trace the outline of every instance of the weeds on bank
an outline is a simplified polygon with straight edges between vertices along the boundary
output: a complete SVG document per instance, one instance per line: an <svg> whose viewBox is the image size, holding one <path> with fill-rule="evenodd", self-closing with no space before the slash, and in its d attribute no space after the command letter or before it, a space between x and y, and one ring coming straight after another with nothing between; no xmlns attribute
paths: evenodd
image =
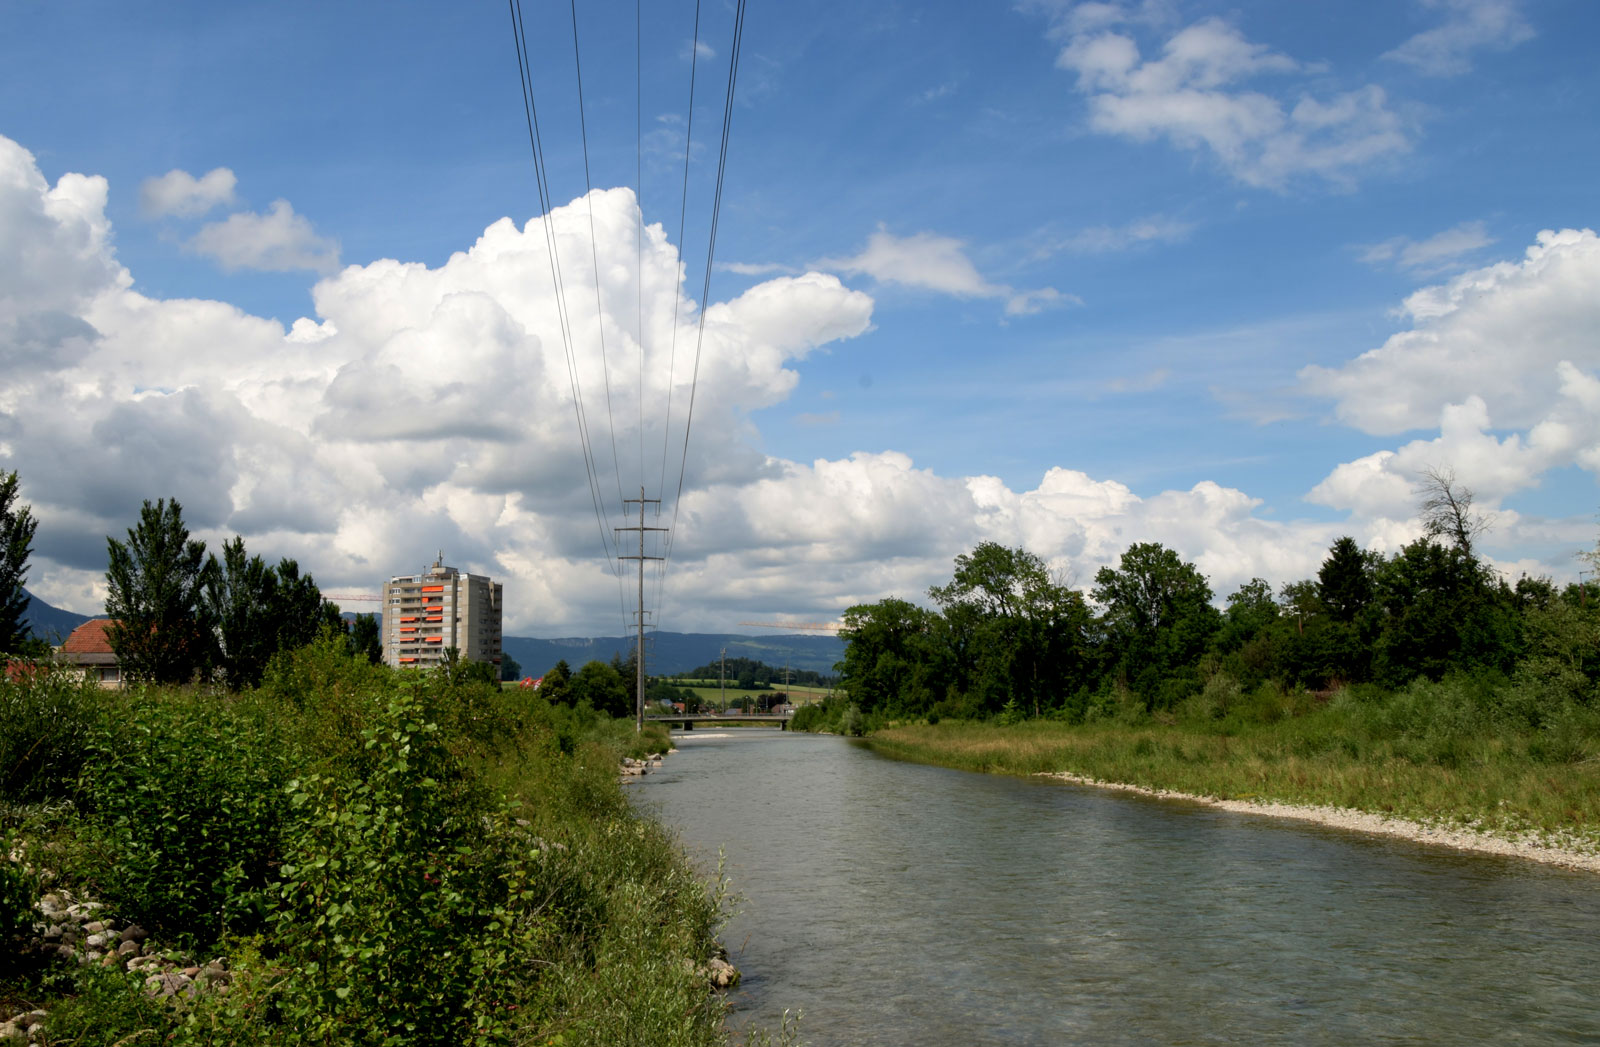
<svg viewBox="0 0 1600 1047"><path fill-rule="evenodd" d="M1220 704L1201 696L1159 719L1128 708L1079 724L1037 719L1010 726L964 722L895 726L872 734L872 747L887 755L970 770L1022 774L1056 772L1213 797L1246 798L1343 807L1422 820L1466 823L1497 831L1558 833L1600 847L1600 711L1580 703L1552 701L1530 711L1529 696L1512 685L1461 677L1438 682L1419 681L1396 693L1346 688L1325 699L1304 692L1281 694L1270 688Z"/></svg>
<svg viewBox="0 0 1600 1047"><path fill-rule="evenodd" d="M16 957L42 884L33 869L99 898L117 917L138 922L158 941L198 958L223 957L231 973L230 992L173 1003L145 999L140 977L112 968L28 964L0 972L0 996L13 1006L48 1004L47 1041L54 1043L300 1044L631 1043L710 1045L727 1043L722 1007L702 975L722 916L718 894L695 876L665 829L631 810L616 780L620 755L664 750L668 736L512 691L371 667L329 642L275 661L258 691L232 696L200 690L139 689L104 695L59 678L0 687L0 957Z"/></svg>

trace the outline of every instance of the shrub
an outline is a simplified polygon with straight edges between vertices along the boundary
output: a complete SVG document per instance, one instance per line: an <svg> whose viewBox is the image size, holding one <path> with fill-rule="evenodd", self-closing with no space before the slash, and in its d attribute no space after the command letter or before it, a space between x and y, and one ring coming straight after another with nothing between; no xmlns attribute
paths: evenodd
<svg viewBox="0 0 1600 1047"><path fill-rule="evenodd" d="M840 720L839 727L839 734L851 737L860 737L865 731L865 726L863 716L858 705L853 703L848 706Z"/></svg>
<svg viewBox="0 0 1600 1047"><path fill-rule="evenodd" d="M368 774L360 778L315 773L289 782L288 793L295 816L286 843L281 882L273 889L272 939L289 970L280 992L280 1007L293 1039L304 1041L359 1037L373 1041L460 1043L467 1039L472 970L465 959L488 928L494 892L484 891L498 874L483 846L485 826L437 725L422 718L422 701L414 694L400 692L362 735L364 748L375 755Z"/></svg>
<svg viewBox="0 0 1600 1047"><path fill-rule="evenodd" d="M92 744L94 764L83 773L82 795L92 823L94 842L86 870L103 900L150 930L201 944L258 926L262 913L260 892L268 883L279 853L288 804L282 790L291 754L269 711L260 705L188 692L150 690L131 693L116 726L103 725Z"/></svg>
<svg viewBox="0 0 1600 1047"><path fill-rule="evenodd" d="M85 746L109 700L104 692L75 673L47 670L20 675L16 680L0 679L0 798L17 804L63 798L71 793L83 762Z"/></svg>
<svg viewBox="0 0 1600 1047"><path fill-rule="evenodd" d="M0 973L11 973L21 955L19 943L31 930L37 915L34 908L37 898L37 881L27 869L20 855L13 850L18 844L8 835L0 832Z"/></svg>

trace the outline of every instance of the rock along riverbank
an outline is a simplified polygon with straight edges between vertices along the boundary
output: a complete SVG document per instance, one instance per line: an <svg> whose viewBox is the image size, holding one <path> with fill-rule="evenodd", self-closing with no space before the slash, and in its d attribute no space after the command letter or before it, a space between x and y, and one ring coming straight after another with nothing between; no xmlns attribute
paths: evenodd
<svg viewBox="0 0 1600 1047"><path fill-rule="evenodd" d="M1042 772L1039 776L1073 784L1134 793L1162 799L1192 802L1235 812L1306 821L1330 827L1398 838L1466 851L1514 857L1600 874L1600 854L1576 839L1567 842L1553 835L1531 833L1500 835L1469 826L1445 826L1344 808L1291 804L1274 801L1217 798L1096 779L1067 772Z"/></svg>

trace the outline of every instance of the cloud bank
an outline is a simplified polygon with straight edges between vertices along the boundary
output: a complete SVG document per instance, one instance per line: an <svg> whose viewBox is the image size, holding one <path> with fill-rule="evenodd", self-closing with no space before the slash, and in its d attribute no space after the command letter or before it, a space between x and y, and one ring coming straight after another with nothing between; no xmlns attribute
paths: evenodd
<svg viewBox="0 0 1600 1047"><path fill-rule="evenodd" d="M1337 521L1276 519L1247 493L1211 482L1147 495L1061 464L1021 491L992 476L944 476L889 448L800 463L763 454L751 413L786 401L813 349L853 354L873 322L874 299L821 271L779 276L703 308L686 297L676 253L659 225L647 226L642 267L634 269L637 204L629 189L596 190L547 216L567 288L593 288L589 211L598 237L600 307L573 293L565 322L554 297L544 220L499 220L437 268L388 258L343 267L314 284L314 313L287 327L218 301L146 297L112 252L105 179L68 173L51 186L25 148L0 139L0 463L18 471L40 522L32 578L48 601L92 613L101 600L106 535L122 535L144 498L178 497L194 530L214 544L238 531L263 556L295 556L331 592L373 592L389 574L416 570L442 548L452 563L505 580L509 631L543 635L604 634L622 627L625 603L603 551L621 499L662 483L670 496L683 432L697 342L700 359L690 448L659 624L668 629L707 630L781 613L824 618L887 594L915 598L948 576L952 558L984 539L1027 546L1080 586L1135 541L1163 541L1200 565L1221 595L1257 574L1278 583L1310 575L1337 534L1389 549L1415 535L1406 475L1416 462L1448 460L1492 502L1563 463L1600 472L1599 294L1600 245L1591 231L1543 233L1524 259L1476 270L1407 299L1412 327L1341 367L1306 370L1301 381L1346 424L1412 442L1332 469L1310 497L1348 515ZM887 233L858 263L888 279L976 297L1000 297L952 241L927 240L922 267ZM1569 541L1561 528L1509 514L1499 542ZM598 521L578 436L579 389L604 506Z"/></svg>

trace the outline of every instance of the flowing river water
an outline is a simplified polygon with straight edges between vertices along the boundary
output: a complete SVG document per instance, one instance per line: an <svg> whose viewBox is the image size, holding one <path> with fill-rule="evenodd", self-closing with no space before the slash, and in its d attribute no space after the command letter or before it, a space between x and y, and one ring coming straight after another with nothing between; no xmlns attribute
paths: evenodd
<svg viewBox="0 0 1600 1047"><path fill-rule="evenodd" d="M1600 1043L1600 877L1505 858L1471 855L1304 824L1046 781L974 774L891 761L845 739L748 729L683 732L661 770L631 785L633 798L676 828L689 854L713 871L720 848L739 910L722 935L745 980L732 997L732 1025L776 1028L784 1009L803 1011L801 1038L812 1047L839 1045L1137 1044Z"/></svg>

